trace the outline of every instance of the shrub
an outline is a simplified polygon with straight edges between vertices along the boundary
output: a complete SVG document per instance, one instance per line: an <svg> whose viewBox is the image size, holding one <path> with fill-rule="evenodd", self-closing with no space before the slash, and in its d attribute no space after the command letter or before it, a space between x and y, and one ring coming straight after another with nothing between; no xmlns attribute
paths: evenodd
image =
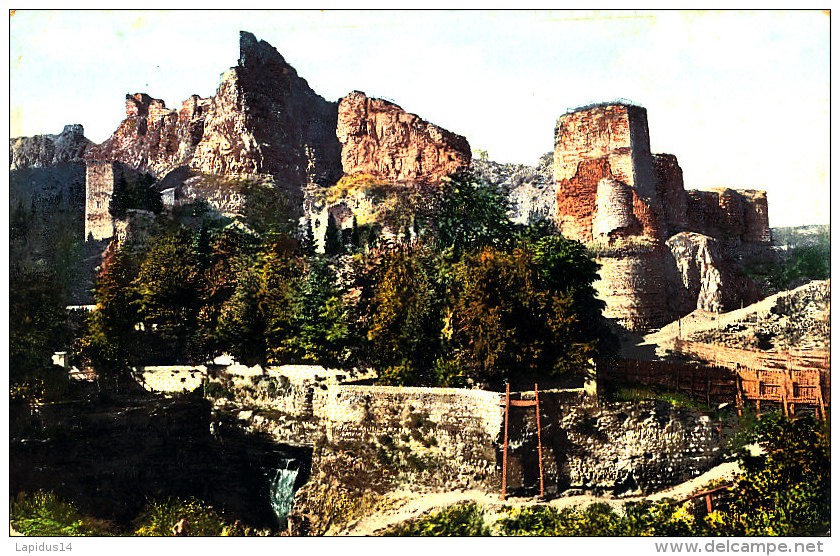
<svg viewBox="0 0 840 556"><path fill-rule="evenodd" d="M567 508L560 510L542 505L514 510L500 520L500 530L503 535L548 536L682 536L691 535L694 530L694 519L687 510L667 501L656 502L627 503L621 513L606 504L600 503L592 504L584 508Z"/></svg>
<svg viewBox="0 0 840 556"><path fill-rule="evenodd" d="M189 536L213 536L244 535L244 530L241 526L228 524L214 511L199 501L194 499L183 500L171 498L163 501L150 501L135 521L133 535L138 536L173 536L172 527L184 518L189 524Z"/></svg>
<svg viewBox="0 0 840 556"><path fill-rule="evenodd" d="M396 526L384 534L386 536L487 536L491 533L485 521L484 513L477 504L471 502L454 505L420 519Z"/></svg>
<svg viewBox="0 0 840 556"><path fill-rule="evenodd" d="M108 533L81 513L74 504L61 499L51 492L38 491L34 493L20 495L10 501L10 521L13 528L20 533L26 536L101 536Z"/></svg>

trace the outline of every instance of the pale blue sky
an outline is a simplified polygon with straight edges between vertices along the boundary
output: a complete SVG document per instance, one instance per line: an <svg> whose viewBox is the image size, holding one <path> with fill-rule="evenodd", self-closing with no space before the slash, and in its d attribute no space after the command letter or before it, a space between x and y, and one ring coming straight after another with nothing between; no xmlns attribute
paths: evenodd
<svg viewBox="0 0 840 556"><path fill-rule="evenodd" d="M552 150L554 122L569 108L620 97L647 107L652 151L676 154L683 169L687 188L729 187L767 189L772 226L829 222L829 18L819 12L475 12L154 12L18 11L10 20L11 136L60 132L65 123L82 123L89 138L99 143L109 136L123 119L125 93L145 92L175 108L191 94L214 95L221 73L237 63L239 29L247 30L276 47L319 94L333 101L353 90L389 99L428 120L467 137L473 149L486 149L493 160L534 164L541 154Z"/></svg>

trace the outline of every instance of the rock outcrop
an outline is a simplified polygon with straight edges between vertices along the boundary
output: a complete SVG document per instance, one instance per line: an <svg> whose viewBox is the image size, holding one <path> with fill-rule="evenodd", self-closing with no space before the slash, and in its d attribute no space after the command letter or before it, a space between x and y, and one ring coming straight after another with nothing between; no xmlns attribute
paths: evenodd
<svg viewBox="0 0 840 556"><path fill-rule="evenodd" d="M160 177L189 161L197 144L202 139L205 117L210 101L194 95L184 102L180 110L169 110L163 101L142 93L126 95L126 117L109 139L89 150L87 159L94 162L120 162L134 169Z"/></svg>
<svg viewBox="0 0 840 556"><path fill-rule="evenodd" d="M536 166L494 162L485 158L473 159L471 163L471 170L481 181L497 189L507 197L510 203L509 216L514 222L525 224L538 220L552 220L556 203L553 180L553 152L548 152L541 157Z"/></svg>
<svg viewBox="0 0 840 556"><path fill-rule="evenodd" d="M270 175L289 189L298 189L309 183L325 186L334 184L341 176L340 154L341 147L336 137L337 103L327 101L315 93L309 86L273 47L264 41L259 41L250 33L240 32L240 56L238 65L226 72L208 110L202 140L197 147L190 166L198 172L220 175Z"/></svg>
<svg viewBox="0 0 840 556"><path fill-rule="evenodd" d="M79 163L84 161L86 151L95 144L84 136L84 127L79 124L71 124L65 126L62 132L56 136L52 134L13 138L10 139L10 171L28 168L45 168L64 163Z"/></svg>
<svg viewBox="0 0 840 556"><path fill-rule="evenodd" d="M671 299L680 314L685 314L696 309L711 312L720 312L732 310L743 304L749 304L758 300L761 294L759 286L738 271L736 263L721 241L708 236L692 232L683 232L670 237L666 243L670 250L680 277L682 288L678 288Z"/></svg>
<svg viewBox="0 0 840 556"><path fill-rule="evenodd" d="M469 166L471 155L469 144L463 136L457 135L425 121L416 115L408 113L395 104L381 99L369 98L362 92L355 91L340 100L336 134L342 145L341 158L344 174L366 174L378 179L396 182L412 182L420 184L436 184L445 176L462 170Z"/></svg>

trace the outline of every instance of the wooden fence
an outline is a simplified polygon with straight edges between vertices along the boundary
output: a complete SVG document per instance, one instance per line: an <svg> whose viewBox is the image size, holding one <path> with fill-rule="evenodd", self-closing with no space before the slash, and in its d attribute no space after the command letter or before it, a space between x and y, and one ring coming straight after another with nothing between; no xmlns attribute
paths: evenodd
<svg viewBox="0 0 840 556"><path fill-rule="evenodd" d="M719 358L716 365L707 365L700 363L687 363L617 359L597 361L597 379L637 383L658 386L674 392L686 393L707 402L707 404L733 402L740 410L746 402L754 402L757 412L770 404L780 406L787 415L796 410L796 405L813 407L821 417L825 418L825 409L830 403L830 370L817 368L802 368L801 359L799 365L792 365L788 368L750 368L738 363L723 366ZM737 361L757 361L754 353L743 356ZM763 360L772 362L780 360L777 354ZM782 359L788 361L786 354Z"/></svg>
<svg viewBox="0 0 840 556"><path fill-rule="evenodd" d="M770 370L774 369L797 370L823 370L828 371L830 367L830 352L826 350L815 350L763 351L748 350L676 339L675 344L675 350L680 353L705 360L714 365L723 366L735 370L741 367Z"/></svg>
<svg viewBox="0 0 840 556"><path fill-rule="evenodd" d="M609 359L596 362L598 380L609 380L638 383L656 386L675 392L688 394L712 403L735 402L737 397L737 386L734 373L729 369L724 367L661 361L649 361L622 359Z"/></svg>

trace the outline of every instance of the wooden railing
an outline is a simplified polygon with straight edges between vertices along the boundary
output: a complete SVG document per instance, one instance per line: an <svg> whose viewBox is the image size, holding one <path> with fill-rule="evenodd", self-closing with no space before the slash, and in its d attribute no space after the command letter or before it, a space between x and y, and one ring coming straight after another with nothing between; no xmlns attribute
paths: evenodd
<svg viewBox="0 0 840 556"><path fill-rule="evenodd" d="M671 391L689 394L708 403L734 402L740 410L746 402L754 402L757 412L761 412L762 403L780 405L785 414L790 414L798 406L814 407L820 417L825 417L825 408L830 405L830 360L827 352L808 353L802 352L757 352L682 341L681 352L705 359L715 364L628 360L602 360L597 362L598 380L610 380L658 386Z"/></svg>

